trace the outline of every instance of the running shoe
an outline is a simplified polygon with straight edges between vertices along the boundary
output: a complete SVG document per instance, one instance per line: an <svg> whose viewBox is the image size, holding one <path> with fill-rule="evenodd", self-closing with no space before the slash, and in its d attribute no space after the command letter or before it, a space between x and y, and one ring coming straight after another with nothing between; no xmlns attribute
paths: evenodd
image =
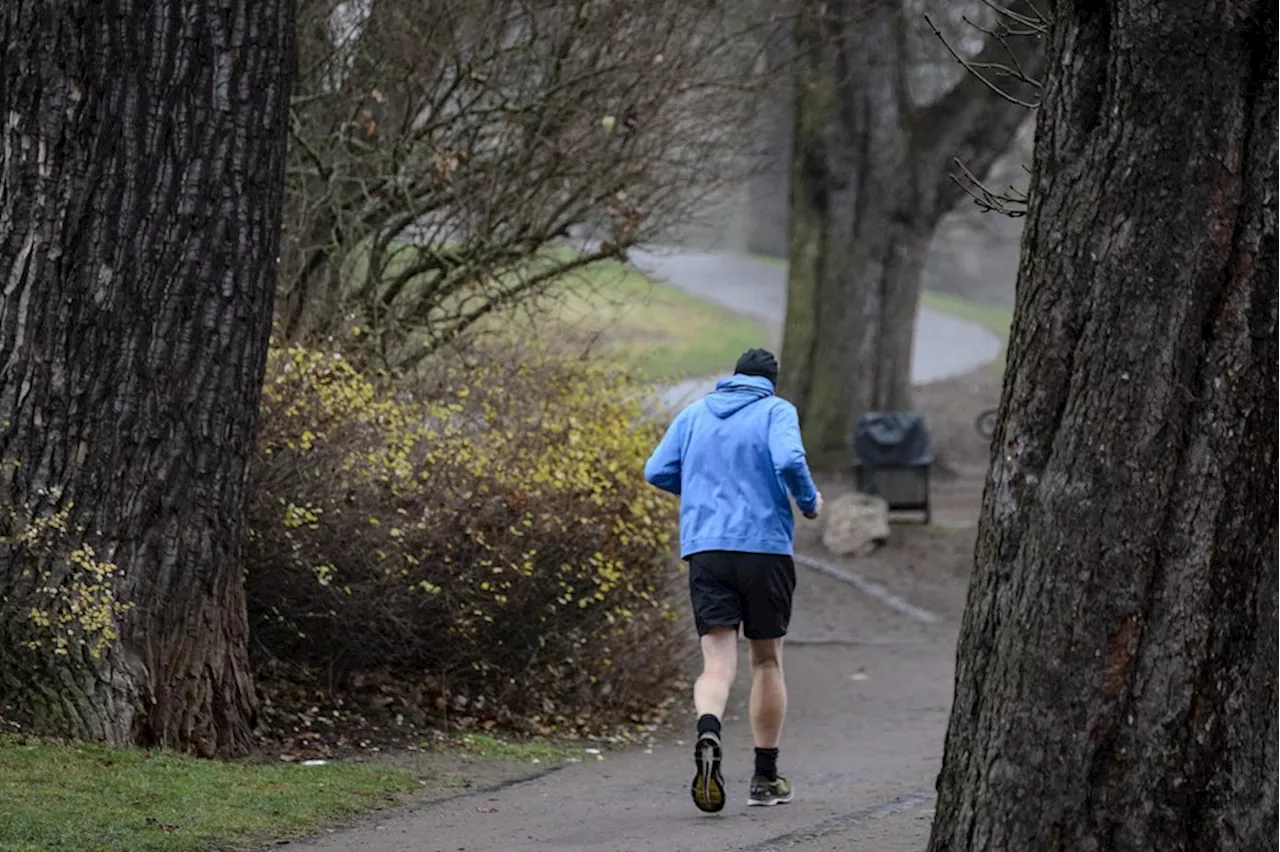
<svg viewBox="0 0 1280 852"><path fill-rule="evenodd" d="M771 781L761 776L757 776L752 779L748 802L748 806L772 806L792 802L794 795L790 782L786 779L781 777Z"/></svg>
<svg viewBox="0 0 1280 852"><path fill-rule="evenodd" d="M721 771L722 750L720 736L712 732L707 732L700 735L695 746L695 758L697 772L691 786L691 792L695 805L704 812L719 812L725 807L725 794L724 781Z"/></svg>

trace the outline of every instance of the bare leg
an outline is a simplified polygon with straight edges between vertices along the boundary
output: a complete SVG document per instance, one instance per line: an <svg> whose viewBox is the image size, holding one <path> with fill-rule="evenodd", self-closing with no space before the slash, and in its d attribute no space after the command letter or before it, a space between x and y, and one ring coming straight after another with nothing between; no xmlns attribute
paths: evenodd
<svg viewBox="0 0 1280 852"><path fill-rule="evenodd" d="M790 782L777 773L778 746L787 708L787 696L782 667L782 639L753 640L750 645L750 657L752 669L752 685L749 703L749 710L755 748L755 767L748 804L752 806L770 806L792 802L793 794Z"/></svg>
<svg viewBox="0 0 1280 852"><path fill-rule="evenodd" d="M698 716L710 714L719 719L723 718L730 689L736 675L737 659L737 628L715 627L700 639L703 658L703 671L694 686L694 700Z"/></svg>
<svg viewBox="0 0 1280 852"><path fill-rule="evenodd" d="M721 769L722 749L720 743L718 721L723 718L730 689L736 674L737 656L737 632L735 628L718 627L712 629L700 639L704 660L703 671L694 686L695 707L700 718L697 744L694 751L698 770L690 787L696 807L706 812L717 812L723 809L726 799ZM704 727L705 716L715 716L716 723L709 728Z"/></svg>
<svg viewBox="0 0 1280 852"><path fill-rule="evenodd" d="M755 747L760 748L777 748L787 708L787 694L782 667L782 639L752 640L750 644L750 658L752 670L752 684L749 702L749 713Z"/></svg>

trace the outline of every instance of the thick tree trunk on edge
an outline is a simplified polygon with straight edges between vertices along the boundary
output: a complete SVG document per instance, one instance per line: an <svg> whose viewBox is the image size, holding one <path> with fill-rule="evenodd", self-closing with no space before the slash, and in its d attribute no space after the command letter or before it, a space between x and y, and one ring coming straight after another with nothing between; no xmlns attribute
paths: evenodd
<svg viewBox="0 0 1280 852"><path fill-rule="evenodd" d="M1008 370L978 536L976 565L959 644L955 694L930 848L934 852L1004 851L1273 850L1277 820L1277 110L1276 5L1261 0L1176 4L1113 0L1056 4Z"/></svg>
<svg viewBox="0 0 1280 852"><path fill-rule="evenodd" d="M247 659L247 627L240 560L245 472L256 423L276 276L292 40L292 0L169 0L157 3L9 0L0 14L0 113L8 117L0 137L0 524L11 535L0 540L0 711L43 730L78 737L166 746L204 754L244 752L250 747L255 702ZM53 633L31 619L32 608L57 617L76 600L102 600L73 551L85 543L119 571L104 584L131 608L114 612L118 639L82 617L60 656ZM28 521L66 513L68 532L36 548L12 536Z"/></svg>

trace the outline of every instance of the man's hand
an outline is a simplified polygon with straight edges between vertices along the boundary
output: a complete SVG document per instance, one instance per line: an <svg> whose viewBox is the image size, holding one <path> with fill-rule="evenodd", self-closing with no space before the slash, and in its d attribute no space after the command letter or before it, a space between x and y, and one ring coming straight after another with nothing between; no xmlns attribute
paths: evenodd
<svg viewBox="0 0 1280 852"><path fill-rule="evenodd" d="M818 518L822 511L823 507L823 498L821 492L817 492L817 497L814 509L811 513L807 512L803 515L808 519L813 520Z"/></svg>

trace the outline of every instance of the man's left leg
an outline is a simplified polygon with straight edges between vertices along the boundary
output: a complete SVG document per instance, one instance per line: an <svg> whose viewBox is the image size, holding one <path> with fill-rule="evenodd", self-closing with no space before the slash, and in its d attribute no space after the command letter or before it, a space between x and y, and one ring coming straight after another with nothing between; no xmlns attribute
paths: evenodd
<svg viewBox="0 0 1280 852"><path fill-rule="evenodd" d="M735 679L738 656L737 627L714 626L700 638L703 661L703 669L694 686L694 698L695 708L700 720L708 715L719 721L723 718L730 690Z"/></svg>
<svg viewBox="0 0 1280 852"><path fill-rule="evenodd" d="M691 789L694 802L700 810L714 813L724 808L725 794L722 772L721 720L724 714L730 689L736 676L737 656L737 627L714 626L706 630L700 641L703 657L703 670L694 686L694 701L698 719L698 738L695 748L696 773Z"/></svg>

